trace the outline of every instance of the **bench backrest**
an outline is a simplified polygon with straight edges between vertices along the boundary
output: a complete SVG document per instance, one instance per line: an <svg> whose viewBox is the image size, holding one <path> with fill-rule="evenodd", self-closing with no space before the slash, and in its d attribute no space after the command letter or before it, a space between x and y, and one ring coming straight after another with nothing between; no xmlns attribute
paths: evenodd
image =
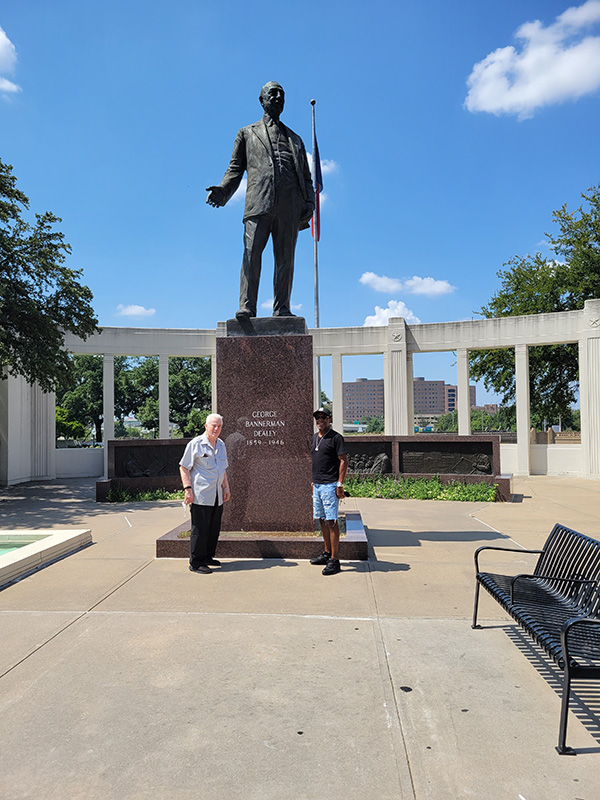
<svg viewBox="0 0 600 800"><path fill-rule="evenodd" d="M562 595L569 597L581 607L584 613L594 616L600 616L600 592L591 590L589 586L561 581L553 581L552 577L559 578L585 579L600 581L600 541L584 535L556 523L544 546L544 552L538 561L534 574L549 577L547 584Z"/></svg>

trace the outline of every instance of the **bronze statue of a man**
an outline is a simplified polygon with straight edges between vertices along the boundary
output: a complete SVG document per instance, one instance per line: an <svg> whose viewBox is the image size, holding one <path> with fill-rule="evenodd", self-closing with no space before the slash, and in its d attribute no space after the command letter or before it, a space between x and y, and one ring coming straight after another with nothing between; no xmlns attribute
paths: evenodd
<svg viewBox="0 0 600 800"><path fill-rule="evenodd" d="M272 238L274 258L274 289L273 316L292 316L290 305L296 243L299 230L307 228L314 209L314 192L304 145L300 137L278 120L283 110L285 97L283 88L277 82L268 82L262 87L259 98L265 114L261 120L238 131L229 166L220 184L208 187L207 203L215 207L224 206L240 185L244 172L247 171L247 187L244 215L244 250L240 280L240 302L236 317L242 319L256 316L262 255L270 234Z"/></svg>

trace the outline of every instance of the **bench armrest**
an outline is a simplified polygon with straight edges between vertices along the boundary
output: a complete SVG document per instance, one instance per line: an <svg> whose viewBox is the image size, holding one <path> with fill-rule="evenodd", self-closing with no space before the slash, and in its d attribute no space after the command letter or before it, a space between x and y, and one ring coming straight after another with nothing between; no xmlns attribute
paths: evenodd
<svg viewBox="0 0 600 800"><path fill-rule="evenodd" d="M564 625L561 632L561 641L563 656L566 665L570 665L572 660L569 648L569 633L576 627L588 625L595 626L600 626L600 621L600 619L589 617L576 617L568 620ZM600 627L598 628L598 647L597 660L600 660Z"/></svg>
<svg viewBox="0 0 600 800"><path fill-rule="evenodd" d="M544 550L531 550L520 548L516 548L493 546L481 546L474 552L474 557L476 573L480 573L479 566L479 553L485 550L490 550L510 552L515 552L527 554L540 554L544 553Z"/></svg>
<svg viewBox="0 0 600 800"><path fill-rule="evenodd" d="M511 580L511 593L510 591L511 602L514 602L514 590L515 584L519 579L551 580L557 582L566 583L591 584L592 589L598 585L596 580L590 579L573 578L541 575L520 574L515 576Z"/></svg>

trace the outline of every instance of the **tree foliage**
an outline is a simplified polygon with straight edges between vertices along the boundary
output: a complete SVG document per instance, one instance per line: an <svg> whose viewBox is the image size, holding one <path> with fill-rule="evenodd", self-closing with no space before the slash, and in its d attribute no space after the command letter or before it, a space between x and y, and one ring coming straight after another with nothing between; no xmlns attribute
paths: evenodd
<svg viewBox="0 0 600 800"><path fill-rule="evenodd" d="M367 425L365 433L369 434L373 433L377 434L384 433L385 427L384 416L370 416L361 419L361 423L365 424Z"/></svg>
<svg viewBox="0 0 600 800"><path fill-rule="evenodd" d="M79 440L86 439L88 432L88 428L79 421L71 419L70 415L67 409L57 406L56 409L56 433L57 437L62 437L66 439Z"/></svg>
<svg viewBox="0 0 600 800"><path fill-rule="evenodd" d="M204 430L204 423L211 409L212 394L211 371L211 362L209 358L191 357L172 357L169 361L169 382L170 418L177 425L184 436L195 436L201 434Z"/></svg>
<svg viewBox="0 0 600 800"><path fill-rule="evenodd" d="M486 432L501 431L516 431L516 415L514 406L505 407L501 406L497 414L490 414L480 409L471 409L470 415L471 431L474 434L482 431ZM440 416L435 426L435 430L439 432L453 432L458 430L458 413L455 411Z"/></svg>
<svg viewBox="0 0 600 800"><path fill-rule="evenodd" d="M480 313L486 318L580 310L587 299L600 298L600 184L581 195L585 203L571 213L565 204L552 214L558 228L558 233L545 235L556 257L550 260L540 254L512 257L498 273L502 286ZM531 422L540 428L544 420L555 424L559 417L567 418L578 391L578 360L577 345L573 343L529 348ZM515 401L514 349L474 351L470 356L470 375L477 380L482 379L486 388L500 394L504 405L512 405Z"/></svg>
<svg viewBox="0 0 600 800"><path fill-rule="evenodd" d="M72 251L62 234L53 228L61 219L49 212L35 215L35 223L28 223L21 214L29 208L29 198L18 189L12 167L0 161L0 366L11 374L24 376L30 383L37 382L44 391L51 391L68 373L71 361L63 348L66 330L84 339L97 330L97 321L91 305L92 294L89 288L80 283L81 271L65 267L66 256Z"/></svg>
<svg viewBox="0 0 600 800"><path fill-rule="evenodd" d="M140 434L127 430L122 422L125 416L134 415L143 427L157 436L159 424L158 393L159 361L157 357L128 358L123 356L116 356L114 362L114 388L116 425L115 436L135 436ZM205 419L210 411L211 395L211 368L210 359L174 357L169 359L169 386L170 420L177 425L182 435L193 436L203 432ZM96 441L102 441L103 405L103 358L98 355L71 355L72 368L68 376L62 380L57 390L57 404L68 412L69 418L95 430Z"/></svg>
<svg viewBox="0 0 600 800"><path fill-rule="evenodd" d="M103 359L101 355L69 355L70 367L67 374L63 376L56 390L56 405L63 408L68 412L70 418L94 430L94 437L97 442L102 442L103 404ZM115 384L115 413L120 419L128 413L126 366L127 358L117 355L114 362Z"/></svg>

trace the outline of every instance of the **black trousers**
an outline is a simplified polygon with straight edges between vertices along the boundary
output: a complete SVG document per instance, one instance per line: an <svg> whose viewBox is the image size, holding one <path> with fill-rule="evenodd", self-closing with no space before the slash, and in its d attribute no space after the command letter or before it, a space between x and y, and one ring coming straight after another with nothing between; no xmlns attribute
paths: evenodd
<svg viewBox="0 0 600 800"><path fill-rule="evenodd" d="M213 506L191 504L190 566L195 568L206 564L209 559L214 558L219 536L223 506L218 504L218 496Z"/></svg>

